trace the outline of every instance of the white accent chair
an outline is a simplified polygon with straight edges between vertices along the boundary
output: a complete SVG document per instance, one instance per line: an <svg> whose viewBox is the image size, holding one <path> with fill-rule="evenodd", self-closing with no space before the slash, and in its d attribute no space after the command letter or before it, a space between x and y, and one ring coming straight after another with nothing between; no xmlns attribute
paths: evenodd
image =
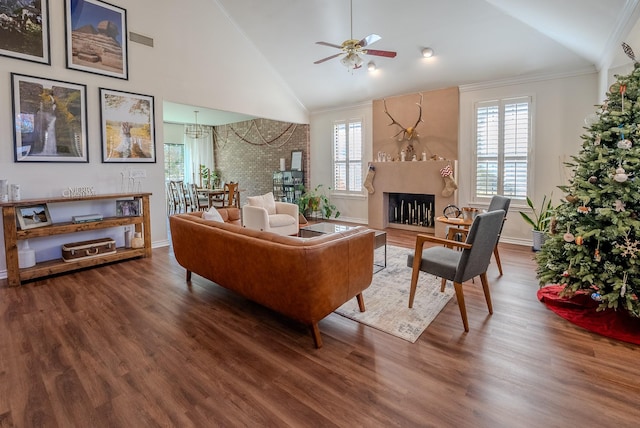
<svg viewBox="0 0 640 428"><path fill-rule="evenodd" d="M283 235L290 235L297 236L299 231L299 210L297 204L282 202L275 202L272 191L264 195L248 197L247 204L242 207L242 219L243 227L256 230L267 231Z"/></svg>

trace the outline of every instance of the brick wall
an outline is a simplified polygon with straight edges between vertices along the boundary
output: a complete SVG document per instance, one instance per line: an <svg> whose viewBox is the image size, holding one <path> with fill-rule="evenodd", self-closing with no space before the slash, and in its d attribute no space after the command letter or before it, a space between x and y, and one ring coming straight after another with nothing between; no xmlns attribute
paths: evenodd
<svg viewBox="0 0 640 428"><path fill-rule="evenodd" d="M273 189L272 173L280 170L280 158L284 158L287 170L291 165L291 152L297 150L303 150L303 170L305 174L305 186L308 186L309 164L309 124L295 124L264 119L253 120L215 127L215 141L214 145L215 159L215 166L224 182L234 181L240 183L241 195L241 205L245 203L247 196L266 194Z"/></svg>

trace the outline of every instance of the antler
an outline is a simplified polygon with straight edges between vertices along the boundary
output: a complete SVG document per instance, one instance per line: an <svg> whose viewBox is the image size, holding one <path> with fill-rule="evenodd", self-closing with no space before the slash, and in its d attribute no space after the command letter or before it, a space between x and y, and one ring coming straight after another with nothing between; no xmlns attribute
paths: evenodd
<svg viewBox="0 0 640 428"><path fill-rule="evenodd" d="M401 129L398 133L393 136L394 137L395 137L402 133L406 133L406 129L398 122L391 116L387 109L386 103L386 99L383 99L384 111L387 115L392 121L393 122L388 125L390 126L394 124L399 126Z"/></svg>
<svg viewBox="0 0 640 428"><path fill-rule="evenodd" d="M413 127L405 128L391 116L387 109L386 103L386 99L383 99L384 111L387 115L392 121L389 126L393 125L397 125L402 129L391 138L397 137L400 133L404 134L402 139L412 140L416 135L417 137L416 128L420 122L423 122L422 117L422 107L423 95L424 94L420 93L420 102L415 104L419 106L419 115L418 119Z"/></svg>

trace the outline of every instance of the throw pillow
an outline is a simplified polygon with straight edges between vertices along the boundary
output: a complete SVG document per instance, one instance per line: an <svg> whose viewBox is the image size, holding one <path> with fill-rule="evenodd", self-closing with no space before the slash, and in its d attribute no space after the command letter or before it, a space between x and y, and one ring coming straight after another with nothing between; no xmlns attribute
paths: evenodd
<svg viewBox="0 0 640 428"><path fill-rule="evenodd" d="M211 207L209 210L204 212L202 216L202 218L206 220L210 220L220 222L224 222L224 221L217 209L215 207Z"/></svg>
<svg viewBox="0 0 640 428"><path fill-rule="evenodd" d="M259 196L248 197L247 199L248 205L256 207L266 208L268 215L272 215L276 214L276 206L274 197L272 192Z"/></svg>

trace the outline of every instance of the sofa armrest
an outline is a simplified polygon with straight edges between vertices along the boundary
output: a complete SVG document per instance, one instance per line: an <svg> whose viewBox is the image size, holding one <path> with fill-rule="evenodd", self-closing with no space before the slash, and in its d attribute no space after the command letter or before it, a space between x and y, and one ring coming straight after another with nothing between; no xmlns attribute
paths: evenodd
<svg viewBox="0 0 640 428"><path fill-rule="evenodd" d="M243 227L256 230L262 230L267 231L270 229L269 224L269 220L267 211L265 208L247 205L242 206L242 221Z"/></svg>
<svg viewBox="0 0 640 428"><path fill-rule="evenodd" d="M286 214L291 216L295 218L299 218L299 208L297 204L290 203L284 202L276 202L276 213L279 214Z"/></svg>

